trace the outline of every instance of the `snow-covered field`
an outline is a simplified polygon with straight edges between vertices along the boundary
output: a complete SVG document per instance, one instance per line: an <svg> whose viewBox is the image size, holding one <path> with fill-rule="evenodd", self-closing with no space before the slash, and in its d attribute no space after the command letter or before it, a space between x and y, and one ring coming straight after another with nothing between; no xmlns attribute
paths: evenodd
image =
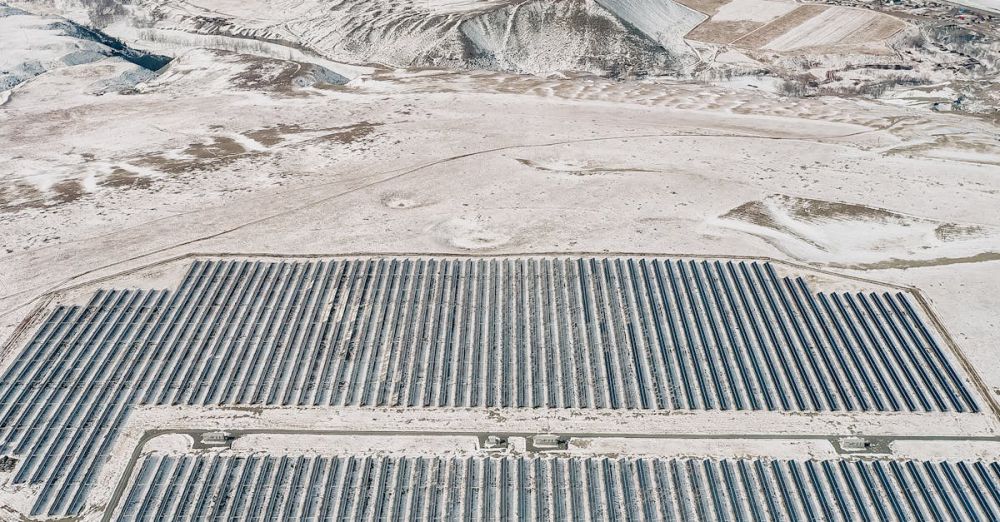
<svg viewBox="0 0 1000 522"><path fill-rule="evenodd" d="M853 9L828 9L823 12L805 21L767 43L763 48L781 51L790 51L803 48L829 46L853 43L864 43L863 39L859 41L852 41L852 37L866 27L877 22L881 16L868 11Z"/></svg>
<svg viewBox="0 0 1000 522"><path fill-rule="evenodd" d="M132 8L164 15L143 28L114 23L105 29L140 48L175 56L164 70L129 83L115 83L137 67L118 58L66 60L89 46L48 29L48 18L0 15L0 68L20 84L0 97L0 209L0 336L4 368L35 326L33 312L85 297L96 285L172 288L183 264L162 262L192 253L298 255L433 253L473 255L591 253L638 253L770 257L840 274L915 288L923 295L988 391L999 393L1000 308L1000 151L996 121L850 97L789 98L768 93L745 78L703 84L656 78L620 82L593 75L604 56L646 58L650 39L696 56L680 37L705 17L677 3L606 0L531 6L513 2L432 1L340 2L341 11L321 2L144 2ZM145 429L367 429L675 434L836 435L852 432L885 435L997 436L995 415L816 415L700 413L587 415L555 411L387 411L167 409L147 408L134 415L95 493L109 496ZM577 453L832 455L827 442L682 443L598 437ZM848 42L868 12L831 8L766 42L780 51ZM329 453L342 446L382 452L386 440L261 435L239 441L238 451L264 445L278 451ZM912 440L894 447L894 454L922 458L998 458L994 444L940 445ZM793 12L783 2L736 0L720 7L714 21L767 23ZM448 68L461 37L477 43L484 69ZM39 487L3 487L6 509L25 512ZM465 437L406 440L431 452L472 443ZM182 452L189 440L180 435L152 441L150 448ZM350 23L379 32L403 28L376 42L345 30ZM578 15L589 22L576 27L544 21ZM229 20L210 29L203 24L212 16ZM434 58L408 68L416 55Z"/></svg>
<svg viewBox="0 0 1000 522"><path fill-rule="evenodd" d="M748 202L721 217L719 224L758 235L793 257L802 260L825 260L828 264L849 263L868 266L926 264L940 263L945 259L975 258L985 252L1000 252L1000 230L991 226L974 223L941 222L861 205L797 198L782 195L768 197L761 201ZM858 234L857 229L866 228L866 234Z"/></svg>
<svg viewBox="0 0 1000 522"><path fill-rule="evenodd" d="M671 0L595 0L601 5L642 33L669 49L681 49L683 36L700 23L706 19L705 15Z"/></svg>
<svg viewBox="0 0 1000 522"><path fill-rule="evenodd" d="M792 2L765 0L735 0L724 4L703 24L686 36L694 41L727 44L746 49L759 49L784 53L809 50L818 54L831 53L849 54L842 49L849 46L851 53L868 52L884 49L888 38L906 27L905 23L892 17L872 11L835 6L803 5Z"/></svg>
<svg viewBox="0 0 1000 522"><path fill-rule="evenodd" d="M0 137L6 144L0 155L4 173L2 247L4 321L12 328L44 290L187 252L522 252L625 251L765 255L836 266L879 268L878 277L920 287L933 268L899 268L964 261L951 269L956 275L996 264L995 170L998 159L990 124L943 113L931 119L910 109L834 99L787 100L748 90L648 83L624 84L596 79L538 79L491 73L378 74L335 88L295 87L290 77L259 75L259 58L197 52L178 58L163 76L131 95L86 93L96 71L86 65L49 73L15 94L0 113ZM876 208L904 216L909 226L860 213L846 220L806 221L794 233L747 228L722 217L750 202L814 199ZM966 349L990 357L990 320L970 322L980 339ZM963 294L946 292L930 297L947 301ZM978 283L967 291L989 290Z"/></svg>
<svg viewBox="0 0 1000 522"><path fill-rule="evenodd" d="M1000 1L996 0L949 0L953 3L956 4L984 10L996 13L1000 13Z"/></svg>
<svg viewBox="0 0 1000 522"><path fill-rule="evenodd" d="M796 4L792 2L765 0L734 0L725 4L710 18L714 21L740 21L767 22L787 13L795 8Z"/></svg>

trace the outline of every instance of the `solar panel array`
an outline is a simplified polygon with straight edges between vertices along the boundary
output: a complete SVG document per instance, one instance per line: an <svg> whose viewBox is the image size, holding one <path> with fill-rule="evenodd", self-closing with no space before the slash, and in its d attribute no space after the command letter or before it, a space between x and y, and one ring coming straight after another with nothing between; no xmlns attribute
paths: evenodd
<svg viewBox="0 0 1000 522"><path fill-rule="evenodd" d="M978 404L919 312L902 293L817 293L801 278L780 277L770 264L628 258L606 259L499 258L495 259L421 258L392 259L365 258L307 262L195 261L177 291L110 290L97 292L86 306L58 306L7 370L0 385L0 455L20 456L14 483L44 484L33 510L34 514L78 514L122 424L136 405L203 405L576 408L711 410L977 412Z"/></svg>
<svg viewBox="0 0 1000 522"><path fill-rule="evenodd" d="M834 460L806 461L751 459L732 460L586 457L497 457L307 456L151 454L142 459L116 514L120 521L186 520L337 520L575 520L610 521L883 520L1000 520L1000 467L994 462L962 462Z"/></svg>

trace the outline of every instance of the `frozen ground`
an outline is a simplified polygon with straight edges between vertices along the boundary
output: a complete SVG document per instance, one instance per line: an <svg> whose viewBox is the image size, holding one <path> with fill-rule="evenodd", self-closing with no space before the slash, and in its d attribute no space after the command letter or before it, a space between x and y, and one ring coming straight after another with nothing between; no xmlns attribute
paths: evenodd
<svg viewBox="0 0 1000 522"><path fill-rule="evenodd" d="M1000 13L1000 3L996 0L952 0L952 3L989 11Z"/></svg>
<svg viewBox="0 0 1000 522"><path fill-rule="evenodd" d="M94 25L132 45L177 54L192 48L208 48L311 63L332 62L340 66L331 70L349 78L367 67L430 67L469 70L486 70L543 75L577 72L622 79L664 76L718 83L751 83L759 89L799 96L825 94L886 99L930 110L958 111L995 119L1000 102L996 89L1000 60L1000 22L986 11L970 11L954 5L921 0L874 4L861 0L831 0L805 5L786 0L521 0L416 2L411 0L348 0L331 4L316 1L260 0L240 4L174 0L140 0L126 5L106 0L67 0L54 4L12 0L14 4ZM929 85L942 85L933 98L915 91Z"/></svg>
<svg viewBox="0 0 1000 522"><path fill-rule="evenodd" d="M996 323L988 311L999 284L990 274L997 264L997 151L994 126L979 120L861 102L819 98L791 100L746 90L648 82L623 84L593 78L541 79L493 73L396 72L358 78L344 87L297 87L275 60L211 51L191 51L135 94L88 95L87 86L105 73L103 62L52 71L17 92L2 109L2 246L4 323L11 329L46 290L189 252L347 253L352 252L578 252L631 251L775 256L842 270L923 289L971 358L983 363L995 357ZM756 206L772 221L746 221L737 210ZM825 201L817 216L804 212L795 201ZM985 375L997 387L1000 376Z"/></svg>
<svg viewBox="0 0 1000 522"><path fill-rule="evenodd" d="M120 74L92 85L92 92L102 93L110 87L127 88L152 76L152 69L157 68L166 57L152 57L152 63L158 64L142 66L132 62L141 62L141 56L126 54L131 62L114 49L95 39L100 37L95 34L85 34L76 26L62 18L39 16L0 4L0 48L3 52L0 56L0 106L10 97L14 89L44 73L66 67L83 65L102 61L109 65L113 63Z"/></svg>
<svg viewBox="0 0 1000 522"><path fill-rule="evenodd" d="M784 99L749 90L648 82L623 84L592 78L538 79L494 73L394 72L359 78L344 87L300 88L294 83L294 62L212 51L189 51L134 94L89 95L88 87L114 65L106 61L54 70L14 94L2 110L3 244L5 319L12 325L40 292L103 266L110 272L188 251L308 252L439 251L463 252L644 251L771 255L843 267L882 268L875 276L925 288L934 300L954 298L955 293L938 295L922 278L936 269L910 266L954 264L948 274L981 273L996 257L996 127L978 120L862 102L827 99ZM762 203L772 218L804 223L779 230L732 219L734 210ZM804 219L781 202L810 200L846 205L844 212ZM989 335L968 350L989 350ZM990 331L989 316L973 330Z"/></svg>
<svg viewBox="0 0 1000 522"><path fill-rule="evenodd" d="M538 76L468 70L347 67L288 45L292 32L264 45L234 41L235 35L178 35L157 27L132 37L177 57L159 76L129 85L95 90L135 66L116 58L50 68L0 98L0 223L0 339L11 339L5 359L29 330L18 326L57 289L93 281L193 252L254 254L444 253L465 254L636 252L720 256L766 256L919 290L990 390L1000 395L1000 319L1000 145L997 126L990 120L851 98L787 98L734 82L732 87L654 79L618 82L555 67ZM507 414L452 412L431 418L409 418L398 412L330 412L319 420L314 410L265 413L193 410L177 415L148 410L134 420L174 428L297 426L306 429L408 422L406 430L446 426L495 430L498 425L573 431L608 430L608 420L519 412ZM995 435L997 419L985 415L963 420L945 416L727 416L708 415L614 418L618 430L726 433L733 430L802 435L860 430L882 434ZM909 443L896 450L908 456L997 458L994 446L946 447ZM404 15L421 6L444 18L476 15L470 2L396 2ZM180 274L161 267L115 278L133 286L169 288ZM720 11L721 19L761 20L783 15L784 5L755 13L742 1ZM17 63L50 62L69 52L60 39L37 58L16 56ZM225 2L211 8L233 16L254 15L251 3ZM607 451L646 451L640 442L605 441ZM139 423L120 442L122 460L140 439ZM531 50L502 58L534 65ZM801 451L825 455L830 447L808 443ZM118 478L103 475L101 486L108 494ZM764 442L738 451L771 451ZM484 33L484 42L503 42L502 35ZM699 451L719 451L717 446L702 443ZM490 8L514 9L496 1Z"/></svg>

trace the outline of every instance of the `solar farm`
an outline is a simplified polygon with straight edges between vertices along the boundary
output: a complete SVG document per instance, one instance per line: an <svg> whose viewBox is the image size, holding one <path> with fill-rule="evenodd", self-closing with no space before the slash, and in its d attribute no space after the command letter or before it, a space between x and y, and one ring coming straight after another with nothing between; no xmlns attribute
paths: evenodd
<svg viewBox="0 0 1000 522"><path fill-rule="evenodd" d="M997 520L1000 515L1000 464L985 447L996 442L996 407L917 292L765 260L640 257L429 257L240 258L204 256L170 261L153 278L134 273L52 295L6 347L0 387L0 492L32 519L154 520Z"/></svg>
<svg viewBox="0 0 1000 522"><path fill-rule="evenodd" d="M119 520L436 520L440 519L541 520L927 520L995 519L1000 516L997 465L978 462L814 461L743 459L736 460L612 458L459 457L439 458L379 456L361 457L181 456L150 454L144 459L124 505L116 515Z"/></svg>

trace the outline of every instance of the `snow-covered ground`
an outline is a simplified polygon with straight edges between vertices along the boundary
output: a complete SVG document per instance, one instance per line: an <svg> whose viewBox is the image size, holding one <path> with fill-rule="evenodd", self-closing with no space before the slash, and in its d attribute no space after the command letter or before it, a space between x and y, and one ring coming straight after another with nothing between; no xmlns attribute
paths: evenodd
<svg viewBox="0 0 1000 522"><path fill-rule="evenodd" d="M7 91L49 70L99 61L108 57L108 48L98 43L75 38L66 34L64 28L60 26L58 18L36 16L20 10L0 5L0 91Z"/></svg>
<svg viewBox="0 0 1000 522"><path fill-rule="evenodd" d="M34 326L21 323L34 310L55 305L47 292L83 283L168 288L175 285L179 263L140 268L189 253L338 254L446 253L472 255L523 253L642 253L769 257L918 289L990 391L1000 391L1000 324L994 311L1000 306L1000 152L995 121L849 98L786 98L752 87L740 79L719 85L652 80L620 82L559 69L555 60L537 77L485 71L347 66L291 45L295 24L279 35L267 19L258 34L277 37L261 44L234 34L193 36L167 28L108 27L109 32L177 56L165 70L126 89L94 89L134 66L116 58L72 65L60 60L77 46L38 25L1 33L4 63L55 63L12 92L0 109L0 339L11 339L3 354L5 366ZM693 433L947 435L996 435L998 421L990 413L965 417L951 415L615 414L593 416L566 412L427 412L306 410L266 411L145 409L137 413L101 478L98 494L108 495L142 433L150 426L180 429L228 428L477 430ZM830 453L825 443L715 445L706 442L687 446L692 451L717 454L733 451ZM456 25L476 15L480 2L396 2L399 12L428 11ZM480 32L506 60L526 65L561 39L535 40L537 53L508 43L525 36ZM989 444L940 446L905 443L896 448L901 456L997 456ZM202 15L209 9L248 19L263 17L252 3L197 3L171 7ZM683 453L680 445L607 439L590 450ZM242 441L298 450L309 444L324 449L340 440L261 438ZM514 27L547 12L490 2ZM0 501L17 510L29 509L37 487L14 491ZM178 436L154 441L151 447L179 452L189 440ZM777 12L747 13L735 7L721 10L722 17L771 18ZM324 75L312 65L343 75L348 83L312 81ZM287 3L289 18L299 17L311 4ZM302 40L314 47L324 44L320 32L307 32ZM666 21L677 12L646 5ZM86 294L70 292L57 298L65 303ZM191 20L167 10L178 27ZM618 2L622 9L639 9L639 3Z"/></svg>
<svg viewBox="0 0 1000 522"><path fill-rule="evenodd" d="M707 18L705 15L671 0L595 0L601 5L639 31L668 49L679 51L683 45L683 36L696 26Z"/></svg>
<svg viewBox="0 0 1000 522"><path fill-rule="evenodd" d="M792 2L765 0L734 0L723 5L711 18L715 21L743 21L766 22L770 21L793 10L797 4Z"/></svg>
<svg viewBox="0 0 1000 522"><path fill-rule="evenodd" d="M122 24L118 24L110 28L115 34L148 50L175 55L182 54L191 49L204 49L224 51L267 58L313 64L324 68L347 79L352 79L364 74L371 73L373 68L332 61L297 48L272 42L220 35L204 35L167 29L137 28Z"/></svg>
<svg viewBox="0 0 1000 522"><path fill-rule="evenodd" d="M1000 252L1000 230L984 224L942 222L897 213L878 208L779 195L741 205L723 216L717 224L761 236L795 259L822 260L829 264L880 265L937 264L948 258L954 259L974 257L985 252ZM857 233L860 228L867 229L865 234Z"/></svg>
<svg viewBox="0 0 1000 522"><path fill-rule="evenodd" d="M170 31L263 41L276 45L291 45L339 62L397 67L426 66L499 69L520 72L540 73L562 70L584 70L595 73L625 74L620 70L629 66L657 74L690 66L675 58L690 54L681 37L705 16L670 0L641 3L617 0L568 0L563 2L494 0L484 1L456 0L380 0L349 0L332 4L317 1L261 0L246 3L167 0L143 0L127 6L130 14L105 29L126 40L137 36L132 27L141 27L140 39L156 31ZM644 37L633 33L632 26L647 32Z"/></svg>
<svg viewBox="0 0 1000 522"><path fill-rule="evenodd" d="M179 57L162 76L132 95L86 93L98 70L84 65L46 73L13 96L0 112L3 180L2 247L4 322L15 326L42 291L188 252L346 253L351 252L577 252L636 251L770 256L857 270L878 270L875 277L927 289L926 273L936 285L944 264L948 280L966 274L978 283L958 292L930 290L947 314L950 300L983 294L974 300L988 304L991 283L982 285L996 251L996 148L991 125L978 120L863 102L828 99L787 100L754 90L650 82L623 83L594 79L543 79L491 73L405 72L363 77L339 88L296 87L287 75L260 76L262 59L201 51ZM732 211L753 202L781 202L791 198L841 203L860 212L819 219L784 207L770 212L792 228L734 226ZM963 348L988 361L995 336L982 303L966 314L956 335L976 334Z"/></svg>
<svg viewBox="0 0 1000 522"><path fill-rule="evenodd" d="M993 12L996 13L1000 13L1000 1L996 0L948 0L952 3Z"/></svg>
<svg viewBox="0 0 1000 522"><path fill-rule="evenodd" d="M827 458L837 456L828 439L796 440L785 437L820 435L833 437L859 433L870 435L904 435L918 433L924 436L995 435L999 424L985 416L965 416L952 414L910 415L821 414L795 415L756 412L646 413L607 410L598 414L562 410L370 409L288 408L255 410L181 407L140 408L134 412L90 494L91 509L84 518L97 520L133 456L133 450L186 452L189 442L182 433L188 430L226 429L238 434L244 430L281 429L287 434L249 434L235 440L231 449L238 452L259 451L280 454L448 454L476 452L476 435L492 433L550 433L574 435L576 442L568 449L571 455L603 455L628 454L666 456L695 455L728 458L754 455L778 458ZM899 443L898 456L913 458L968 458L994 454L995 444L976 442L949 449L940 444L916 441ZM156 437L143 444L143 435L152 428L176 434ZM684 439L683 435L696 433L705 439ZM765 433L776 438L752 438ZM588 437L589 433L602 433L600 437ZM525 451L518 443L513 450ZM428 431L439 435L419 435ZM361 432L351 437L349 431Z"/></svg>

